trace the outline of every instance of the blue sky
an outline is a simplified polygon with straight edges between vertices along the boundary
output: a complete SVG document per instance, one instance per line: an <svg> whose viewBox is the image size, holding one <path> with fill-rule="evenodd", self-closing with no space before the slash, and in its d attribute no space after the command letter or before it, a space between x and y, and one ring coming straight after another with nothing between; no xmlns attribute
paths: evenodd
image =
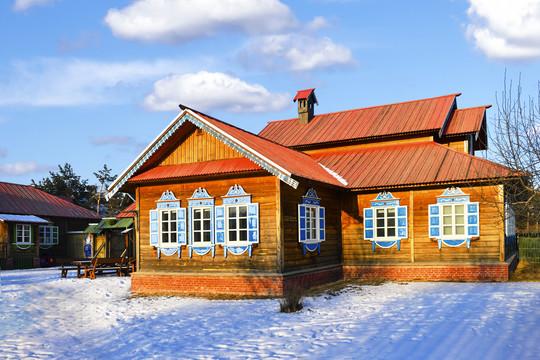
<svg viewBox="0 0 540 360"><path fill-rule="evenodd" d="M119 175L178 113L178 104L182 103L255 133L259 132L268 121L295 118L296 108L292 100L298 90L315 87L318 101L317 114L458 93L459 108L494 104L487 117L494 117L496 110L496 94L502 91L505 70L508 78L517 81L520 75L525 94L536 95L540 71L540 0L439 0L435 1L327 0L280 1L276 0L135 0L131 1L59 0L7 0L0 3L0 135L0 180L28 185L32 179L40 180L59 164L70 163L77 174L93 183L97 182L92 173L106 165Z"/></svg>

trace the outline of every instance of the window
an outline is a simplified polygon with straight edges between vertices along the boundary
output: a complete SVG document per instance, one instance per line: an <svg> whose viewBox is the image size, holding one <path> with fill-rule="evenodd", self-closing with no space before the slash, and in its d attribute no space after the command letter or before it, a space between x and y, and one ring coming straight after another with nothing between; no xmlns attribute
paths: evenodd
<svg viewBox="0 0 540 360"><path fill-rule="evenodd" d="M172 255L174 250L186 244L186 209L180 207L181 202L174 195L171 191L168 190L163 193L161 197L157 202L157 208L150 211L150 245L158 248L158 258L162 252L167 255Z"/></svg>
<svg viewBox="0 0 540 360"><path fill-rule="evenodd" d="M442 195L437 197L437 204L429 204L429 237L438 240L439 249L441 249L443 244L452 247L459 246L466 243L468 248L470 248L471 239L479 236L479 202L470 202L470 195L465 194L461 189L452 187L446 189Z"/></svg>
<svg viewBox="0 0 540 360"><path fill-rule="evenodd" d="M325 226L326 222L325 215L325 208L320 206L320 198L317 197L316 191L311 187L302 198L302 204L298 204L298 231L299 241L303 246L304 255L307 250L312 252L316 250L320 253L320 243L325 241Z"/></svg>
<svg viewBox="0 0 540 360"><path fill-rule="evenodd" d="M32 243L31 238L31 225L27 224L16 224L16 243L19 244L30 244Z"/></svg>
<svg viewBox="0 0 540 360"><path fill-rule="evenodd" d="M58 226L41 225L39 228L40 245L53 245L58 244Z"/></svg>
<svg viewBox="0 0 540 360"><path fill-rule="evenodd" d="M161 244L165 247L168 245L177 245L177 210L160 210L160 232Z"/></svg>
<svg viewBox="0 0 540 360"><path fill-rule="evenodd" d="M383 192L378 194L374 200L371 200L372 206L369 208L364 208L364 239L371 241L373 250L375 250L375 245L384 248L388 248L397 245L398 250L400 250L401 240L406 239L408 235L407 206L400 205L400 199L396 198L389 192Z"/></svg>
<svg viewBox="0 0 540 360"><path fill-rule="evenodd" d="M193 239L193 246L206 246L211 244L211 208L207 207L208 208L193 208L192 213Z"/></svg>
<svg viewBox="0 0 540 360"><path fill-rule="evenodd" d="M465 235L465 213L464 204L451 204L447 205L443 205L442 208L443 209L442 214L443 220L442 224L443 232L443 236L448 237L461 236Z"/></svg>
<svg viewBox="0 0 540 360"><path fill-rule="evenodd" d="M252 245L259 243L259 203L251 203L251 195L246 193L240 185L233 185L229 190L227 195L223 196L223 206L216 206L216 244L223 245L225 258L229 252L235 255L241 255L248 250L250 258L252 255Z"/></svg>

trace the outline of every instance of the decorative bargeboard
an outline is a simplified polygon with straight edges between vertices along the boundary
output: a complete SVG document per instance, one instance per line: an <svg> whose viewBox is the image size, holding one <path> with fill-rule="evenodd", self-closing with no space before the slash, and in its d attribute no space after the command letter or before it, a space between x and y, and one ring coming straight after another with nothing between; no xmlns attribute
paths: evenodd
<svg viewBox="0 0 540 360"><path fill-rule="evenodd" d="M371 200L371 208L364 208L364 239L372 242L372 248L374 252L376 245L382 248L389 248L396 245L399 252L402 240L408 237L407 206L400 206L400 199L395 198L390 192L382 192L373 200Z"/></svg>
<svg viewBox="0 0 540 360"><path fill-rule="evenodd" d="M298 218L299 242L302 244L304 256L306 254L306 250L312 252L317 250L320 254L321 242L325 241L325 208L320 206L320 198L318 198L316 191L311 187L302 198L302 203L298 205Z"/></svg>
<svg viewBox="0 0 540 360"><path fill-rule="evenodd" d="M470 249L471 239L479 236L479 202L470 202L470 195L466 194L459 188L450 187L446 189L442 195L437 197L437 204L429 204L429 237L437 239L439 250L441 250L443 244L452 247L460 246L466 243L468 249Z"/></svg>

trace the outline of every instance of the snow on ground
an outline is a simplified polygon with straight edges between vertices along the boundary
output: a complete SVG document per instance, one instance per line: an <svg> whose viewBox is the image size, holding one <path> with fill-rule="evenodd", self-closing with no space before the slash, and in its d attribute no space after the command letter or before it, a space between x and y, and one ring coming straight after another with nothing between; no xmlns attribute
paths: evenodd
<svg viewBox="0 0 540 360"><path fill-rule="evenodd" d="M72 275L62 280L58 268L0 271L0 359L7 359L335 359L540 359L540 283L387 283L380 286L349 286L337 296L324 295L306 300L304 311L292 314L279 313L279 300L211 300L177 297L130 297L130 278L99 277L95 280L78 279Z"/></svg>

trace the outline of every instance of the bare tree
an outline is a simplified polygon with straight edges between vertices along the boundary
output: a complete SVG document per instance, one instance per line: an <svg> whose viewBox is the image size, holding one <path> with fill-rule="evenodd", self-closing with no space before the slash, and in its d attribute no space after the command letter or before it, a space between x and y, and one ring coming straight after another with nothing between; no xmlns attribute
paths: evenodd
<svg viewBox="0 0 540 360"><path fill-rule="evenodd" d="M538 82L538 91L536 99L530 96L525 99L522 94L521 78L518 82L515 93L512 82L507 83L505 74L504 87L502 93L497 96L497 112L494 118L494 127L490 133L491 151L496 161L517 171L521 176L505 182L506 194L513 205L516 218L516 224L519 229L528 231L532 230L531 225L537 231L540 218L540 82Z"/></svg>

